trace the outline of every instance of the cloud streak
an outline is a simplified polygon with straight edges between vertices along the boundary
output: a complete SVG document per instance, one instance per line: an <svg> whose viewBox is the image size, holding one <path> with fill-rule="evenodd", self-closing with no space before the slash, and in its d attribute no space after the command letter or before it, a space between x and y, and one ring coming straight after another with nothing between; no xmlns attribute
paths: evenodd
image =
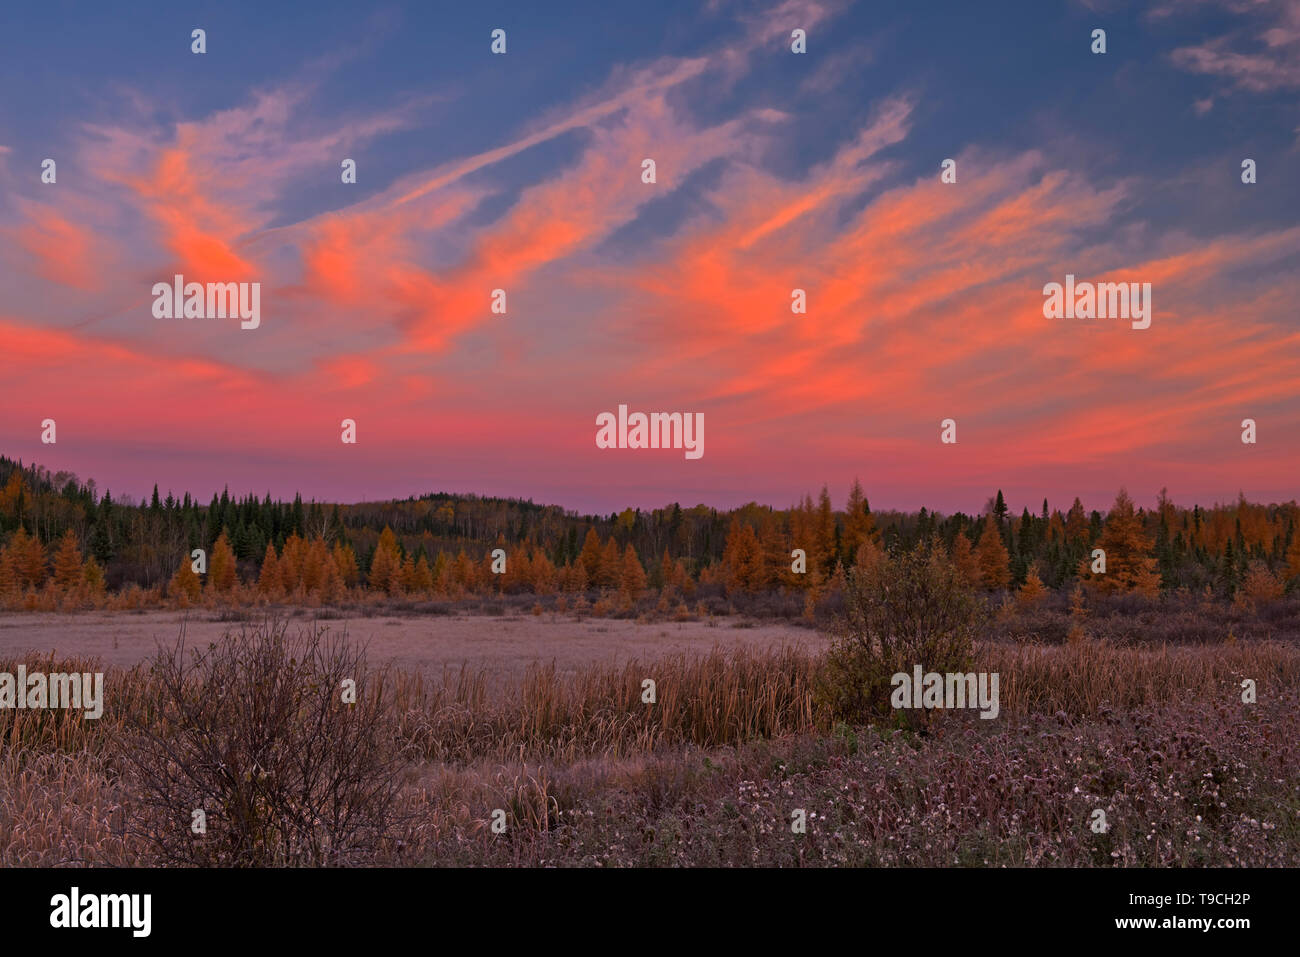
<svg viewBox="0 0 1300 957"><path fill-rule="evenodd" d="M1138 208L1152 174L1136 169L1119 179L1055 151L978 137L935 153L930 102L916 83L873 88L858 117L819 117L815 104L864 61L887 52L860 37L794 82L757 83L775 57L787 63L790 24L824 32L845 7L795 0L758 15L714 4L731 31L705 53L647 55L497 137L496 144L398 174L367 192L338 182L339 158L415 135L445 91L422 91L337 118L321 111L330 66L313 65L312 78L254 89L238 104L166 125L139 103L126 120L84 119L76 162L87 174L49 189L21 187L0 207L0 277L14 292L0 321L0 375L9 390L0 435L6 449L145 487L172 463L215 454L228 471L211 484L294 476L323 495L412 494L437 486L547 498L587 508L705 497L783 502L809 487L863 475L881 504L975 507L973 490L1004 487L1061 497L1072 474L1102 495L1141 478L1198 495L1249 482L1265 496L1293 489L1300 420L1294 377L1300 342L1294 322L1300 230L1203 223L1196 236ZM1215 75L1247 90L1289 88L1299 21L1284 7L1268 7L1270 21L1169 55L1177 69ZM703 411L709 421L709 453L698 463L595 451L594 413L622 404ZM264 324L253 334L232 323L152 320L146 290L177 271L193 281L261 281ZM1152 282L1156 319L1145 333L1116 322L1044 320L1041 287L1069 273L1088 280ZM1261 418L1264 442L1234 469L1236 424L1245 416ZM152 452L134 472L109 451L145 436ZM59 415L58 449L35 446L36 421ZM344 449L336 433L343 417L359 421L359 446ZM939 445L939 422L958 419L958 446ZM939 182L942 156L957 158L958 184ZM807 291L808 314L791 313L791 290ZM496 288L508 292L507 316L489 310ZM658 183L641 182L641 160L656 160ZM815 145L800 141L812 121L825 123ZM13 150L4 148L4 177L13 181Z"/></svg>

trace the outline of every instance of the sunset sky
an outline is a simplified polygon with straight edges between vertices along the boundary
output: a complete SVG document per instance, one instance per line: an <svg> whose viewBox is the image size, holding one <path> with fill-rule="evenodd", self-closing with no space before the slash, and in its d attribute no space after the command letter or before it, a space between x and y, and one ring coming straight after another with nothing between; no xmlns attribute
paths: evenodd
<svg viewBox="0 0 1300 957"><path fill-rule="evenodd" d="M346 501L450 491L517 496L590 512L681 503L787 505L827 482L838 506L856 475L876 508L975 510L999 487L1012 505L1106 508L1121 484L1148 507L1163 485L1180 505L1237 498L1283 502L1300 492L1300 4L1283 0L1162 0L1144 8L1129 3L619 2L358 4L132 3L128 15L97 5L5 4L0 28L0 453L77 474L117 493L232 491ZM1042 287L1070 273L1082 280L1152 283L1152 328L1134 331L1125 320L1044 319ZM195 282L261 282L261 328L241 331L238 320L153 318L151 286L178 273ZM705 453L596 449L596 415L618 408L705 413ZM791 314L791 289L807 290L808 314ZM957 420L957 445L940 444L942 419ZM357 420L358 444L340 442L341 419ZM507 55L489 52L491 30L506 29ZM508 314L491 314L492 289L507 290ZM1242 419L1257 420L1258 445L1241 443ZM57 420L57 445L39 441L44 418ZM807 30L807 54L790 52L792 29ZM357 184L339 181L343 158L357 161ZM939 182L943 159L957 160L957 183ZM1257 161L1258 183L1241 183L1242 159ZM193 28L206 29L207 53L191 53ZM40 182L44 158L57 160L57 183ZM1107 53L1089 52L1096 27L1107 30ZM641 182L642 159L655 159L658 183Z"/></svg>

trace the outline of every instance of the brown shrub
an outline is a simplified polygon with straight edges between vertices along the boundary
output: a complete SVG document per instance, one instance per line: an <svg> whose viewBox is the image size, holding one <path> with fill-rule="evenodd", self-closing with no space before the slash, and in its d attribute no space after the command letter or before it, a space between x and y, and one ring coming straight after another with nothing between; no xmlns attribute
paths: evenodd
<svg viewBox="0 0 1300 957"><path fill-rule="evenodd" d="M159 860L169 864L282 866L356 863L372 858L395 827L394 803L401 762L391 710L384 698L383 675L372 681L363 653L317 624L291 638L285 621L267 621L187 655L183 641L160 652L149 674L157 695L157 707L132 713L128 746L124 752L140 802L131 807L131 829L151 845ZM354 682L353 704L344 702L344 681ZM201 810L205 832L196 832Z"/></svg>
<svg viewBox="0 0 1300 957"><path fill-rule="evenodd" d="M847 577L844 595L845 613L836 623L833 640L817 683L817 702L833 716L853 722L891 714L890 693L892 675L901 672L910 674L916 664L930 672L968 672L976 638L986 618L985 608L938 546L923 543L908 552L892 556L873 569L852 569Z"/></svg>

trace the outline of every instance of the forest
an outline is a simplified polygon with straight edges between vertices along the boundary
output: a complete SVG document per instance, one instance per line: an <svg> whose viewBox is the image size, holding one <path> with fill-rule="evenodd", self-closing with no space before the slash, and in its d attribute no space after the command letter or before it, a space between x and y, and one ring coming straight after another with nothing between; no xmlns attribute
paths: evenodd
<svg viewBox="0 0 1300 957"><path fill-rule="evenodd" d="M242 601L332 602L367 593L455 598L482 594L609 594L631 602L656 591L670 598L689 598L702 586L733 593L801 594L810 606L841 586L845 572L937 538L964 581L991 592L1013 592L1026 603L1049 591L1085 587L1104 593L1158 594L1181 590L1227 601L1269 601L1300 587L1300 511L1295 502L1264 505L1245 501L1188 508L1174 505L1164 490L1150 510L1136 505L1122 489L1107 513L1085 511L1077 498L1063 510L1044 500L1038 510L1014 513L997 490L979 514L875 511L856 480L837 510L827 486L784 509L751 503L731 510L674 504L591 516L525 500L437 492L401 500L353 504L216 495L206 504L154 488L147 502L98 491L94 481L0 457L0 603L11 608L45 609L191 602L206 594ZM497 548L506 560L492 563Z"/></svg>

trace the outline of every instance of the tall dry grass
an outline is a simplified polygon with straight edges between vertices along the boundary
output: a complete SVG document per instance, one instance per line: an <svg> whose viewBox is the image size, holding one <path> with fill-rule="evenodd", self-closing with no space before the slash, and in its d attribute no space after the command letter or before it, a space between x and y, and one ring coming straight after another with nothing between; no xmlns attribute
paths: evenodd
<svg viewBox="0 0 1300 957"><path fill-rule="evenodd" d="M32 709L0 708L0 746L7 756L24 753L37 754L55 752L68 753L83 750L99 753L122 735L124 717L135 714L150 715L158 704L157 687L150 681L147 666L137 666L131 669L106 669L97 658L32 653L25 655L0 658L0 673L17 674L20 665L25 667L27 673L104 673L104 713L100 719L84 720L80 711L57 709Z"/></svg>
<svg viewBox="0 0 1300 957"><path fill-rule="evenodd" d="M1104 707L1117 712L1193 700L1241 701L1242 679L1253 679L1260 691L1300 687L1300 647L1275 642L1227 643L1216 646L1113 647L1104 642L1085 638L1053 646L989 644L979 650L978 670L1000 673L1001 712L1011 715L1064 712L1070 715L1097 715Z"/></svg>
<svg viewBox="0 0 1300 957"><path fill-rule="evenodd" d="M1300 686L1300 647L1272 641L1203 646L1118 647L1082 638L1062 645L988 643L977 647L974 669L1000 673L1000 720L941 723L936 736L904 740L877 728L878 740L899 741L871 758L853 744L854 775L838 770L843 743L864 735L814 703L813 688L822 659L801 650L731 651L593 666L565 676L552 665L535 666L503 689L494 690L486 670L448 669L436 679L383 666L372 671L359 707L370 708L410 761L400 779L402 833L385 842L392 863L456 860L461 863L745 862L691 828L684 809L707 803L715 827L730 835L732 803L754 797L750 782L796 763L804 750L820 752L828 796L879 773L877 804L887 798L911 832L883 820L845 825L835 860L921 863L958 780L947 776L955 759L974 761L959 783L969 818L952 826L978 831L976 844L941 834L939 842L960 859L1012 861L1027 853L1090 861L1086 845L1047 833L1088 810L1055 793L1088 766L1097 800L1139 778L1146 758L1121 761L1110 753L1110 730L1166 713L1164 754L1185 748L1175 715L1221 715L1224 736L1184 755L1182 794L1205 771L1251 775L1256 784L1239 806L1254 821L1270 800L1300 822L1296 782L1285 783L1295 755L1259 757L1251 750L1260 734L1286 734L1287 712L1275 703ZM152 668L102 669L97 661L46 654L0 661L0 671L90 672L105 670L105 712L97 722L63 710L0 711L0 867L156 864L148 841L128 830L126 809L141 801L125 753L131 728L163 726L165 694ZM1160 812L1170 848L1150 858L1126 849L1119 862L1198 862L1203 857L1179 844L1186 814L1222 830L1207 861L1219 861L1253 824L1238 818L1215 821L1203 796L1195 806L1172 794ZM757 829L743 832L773 862L802 861L771 832L756 807L738 803ZM1007 804L997 769L1018 761L1043 768L1021 804ZM1240 722L1240 681L1254 679L1276 730ZM1020 733L1019 724L1039 725L1061 712L1081 731L1067 756L1055 732ZM691 860L677 854L673 828L695 835ZM495 808L506 813L507 835L492 834L488 819ZM888 771L909 762L930 777L904 779ZM859 858L853 848L856 840L887 841ZM656 701L642 701L645 678L655 680ZM783 801L777 777L762 803ZM1023 810L1045 803L1051 807L1030 821ZM961 744L947 730L976 736Z"/></svg>
<svg viewBox="0 0 1300 957"><path fill-rule="evenodd" d="M811 731L827 726L814 712L810 687L817 660L802 651L785 648L768 651L714 651L705 655L678 654L650 662L630 661L621 666L591 666L566 679L551 664L531 666L523 676L496 695L488 696L486 672L446 671L437 683L412 674L390 673L384 675L405 736L430 760L468 762L488 757L516 759L527 757L572 760L588 756L619 756L685 744L708 747L739 743L747 739ZM655 702L643 702L643 680L654 680Z"/></svg>

